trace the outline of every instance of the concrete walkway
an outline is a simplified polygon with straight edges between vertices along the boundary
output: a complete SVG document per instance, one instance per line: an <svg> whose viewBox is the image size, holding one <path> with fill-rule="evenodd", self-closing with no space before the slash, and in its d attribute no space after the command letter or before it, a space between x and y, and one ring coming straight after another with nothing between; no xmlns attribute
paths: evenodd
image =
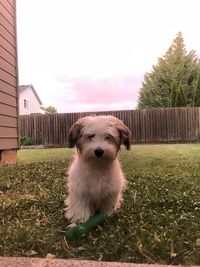
<svg viewBox="0 0 200 267"><path fill-rule="evenodd" d="M9 257L0 257L0 267L80 267L131 267L168 267L171 265L159 265L157 264L153 265L141 264L127 263L107 262L86 261L78 260L74 260L54 259L37 258Z"/></svg>

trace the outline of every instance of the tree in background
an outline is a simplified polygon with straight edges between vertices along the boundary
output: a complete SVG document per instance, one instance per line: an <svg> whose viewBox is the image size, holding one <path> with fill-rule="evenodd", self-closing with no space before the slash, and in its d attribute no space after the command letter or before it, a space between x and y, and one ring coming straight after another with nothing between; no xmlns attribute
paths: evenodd
<svg viewBox="0 0 200 267"><path fill-rule="evenodd" d="M41 109L45 111L45 114L49 114L49 113L53 114L57 113L57 109L55 107L51 106L47 107L46 108L44 107Z"/></svg>
<svg viewBox="0 0 200 267"><path fill-rule="evenodd" d="M195 107L200 107L200 65L199 68L197 72L198 72L197 76L193 83L193 89L194 87L193 94L193 102Z"/></svg>
<svg viewBox="0 0 200 267"><path fill-rule="evenodd" d="M158 62L156 66L153 66L153 70L149 73L146 73L144 77L144 81L141 89L140 89L138 105L139 108L146 108L169 107L200 106L200 62L197 56L195 51L191 50L188 54L185 47L183 36L181 32L179 32L173 42L164 56L160 58L158 58Z"/></svg>

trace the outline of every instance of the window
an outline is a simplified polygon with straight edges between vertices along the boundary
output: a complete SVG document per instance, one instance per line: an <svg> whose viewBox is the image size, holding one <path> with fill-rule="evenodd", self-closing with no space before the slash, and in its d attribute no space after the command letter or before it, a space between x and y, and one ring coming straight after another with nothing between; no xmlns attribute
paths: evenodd
<svg viewBox="0 0 200 267"><path fill-rule="evenodd" d="M27 109L28 109L28 100L24 99L24 108Z"/></svg>

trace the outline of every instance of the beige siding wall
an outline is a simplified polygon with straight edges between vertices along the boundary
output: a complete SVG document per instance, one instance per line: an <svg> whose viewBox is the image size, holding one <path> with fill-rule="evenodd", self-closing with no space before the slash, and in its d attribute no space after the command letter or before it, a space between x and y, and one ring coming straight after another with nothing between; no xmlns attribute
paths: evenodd
<svg viewBox="0 0 200 267"><path fill-rule="evenodd" d="M17 87L18 83L17 74L17 59L16 36L16 0L1 0L0 3L0 150L7 149L13 149L18 148L19 144L18 139L18 98Z"/></svg>

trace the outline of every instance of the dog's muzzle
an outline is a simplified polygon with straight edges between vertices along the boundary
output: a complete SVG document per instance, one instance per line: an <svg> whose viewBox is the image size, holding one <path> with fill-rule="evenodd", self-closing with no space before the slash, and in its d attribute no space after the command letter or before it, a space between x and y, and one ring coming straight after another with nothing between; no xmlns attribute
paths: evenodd
<svg viewBox="0 0 200 267"><path fill-rule="evenodd" d="M103 156L104 152L105 151L100 148L97 148L97 150L96 148L94 152L96 156L100 158L101 157Z"/></svg>

